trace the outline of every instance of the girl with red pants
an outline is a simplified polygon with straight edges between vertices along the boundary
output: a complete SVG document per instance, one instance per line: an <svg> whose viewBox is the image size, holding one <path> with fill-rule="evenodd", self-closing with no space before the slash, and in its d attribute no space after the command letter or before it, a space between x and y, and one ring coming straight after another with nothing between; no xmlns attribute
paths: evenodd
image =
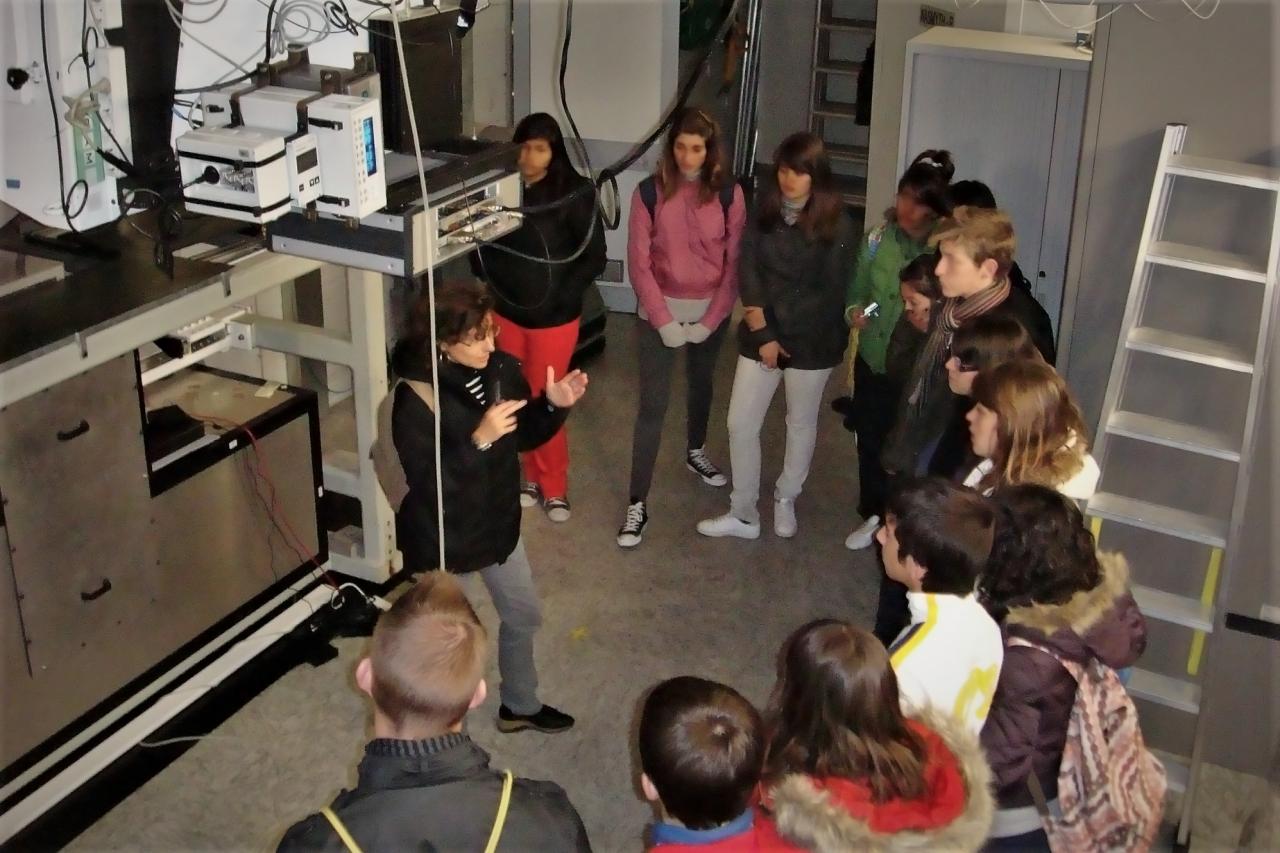
<svg viewBox="0 0 1280 853"><path fill-rule="evenodd" d="M476 252L474 265L477 273L488 282L494 292L499 332L497 347L517 358L534 397L542 392L548 365L557 377L565 374L576 345L584 293L606 265L604 228L596 209L595 193L589 180L578 174L570 161L558 122L545 112L525 117L517 126L513 141L520 145L519 168L524 185L522 207L538 208L564 200L563 204L526 213L522 227ZM552 521L563 522L569 520L567 438L563 427L551 440L523 456L524 480L520 502L527 507L542 503Z"/></svg>

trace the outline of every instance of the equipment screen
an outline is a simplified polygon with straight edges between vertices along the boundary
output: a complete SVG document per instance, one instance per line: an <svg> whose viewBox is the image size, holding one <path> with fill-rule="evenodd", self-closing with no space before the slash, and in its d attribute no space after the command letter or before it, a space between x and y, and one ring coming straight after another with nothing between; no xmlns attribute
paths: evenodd
<svg viewBox="0 0 1280 853"><path fill-rule="evenodd" d="M367 176L377 174L377 165L373 119L372 117L367 117L362 120L361 134L365 159L365 168Z"/></svg>
<svg viewBox="0 0 1280 853"><path fill-rule="evenodd" d="M299 175L313 169L318 165L318 153L316 149L311 149L300 153L296 159L296 170Z"/></svg>

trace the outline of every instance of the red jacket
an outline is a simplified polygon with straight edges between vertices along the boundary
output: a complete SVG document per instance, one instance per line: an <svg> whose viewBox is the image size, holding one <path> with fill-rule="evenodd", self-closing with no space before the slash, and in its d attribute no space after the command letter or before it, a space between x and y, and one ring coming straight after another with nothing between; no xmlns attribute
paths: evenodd
<svg viewBox="0 0 1280 853"><path fill-rule="evenodd" d="M961 723L936 712L925 712L909 723L924 740L927 751L925 770L926 791L920 798L874 803L867 785L843 778L815 778L799 774L787 776L769 792L768 802L782 838L811 851L977 850L986 839L994 807L989 785L990 773L975 737Z"/></svg>

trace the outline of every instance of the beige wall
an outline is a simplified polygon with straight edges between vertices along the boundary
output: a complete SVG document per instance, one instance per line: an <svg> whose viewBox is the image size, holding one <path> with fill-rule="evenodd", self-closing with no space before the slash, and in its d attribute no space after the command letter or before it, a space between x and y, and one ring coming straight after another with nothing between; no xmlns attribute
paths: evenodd
<svg viewBox="0 0 1280 853"><path fill-rule="evenodd" d="M1189 126L1187 153L1266 164L1280 164L1280 118L1276 106L1280 83L1276 49L1280 42L1280 5L1264 0L1223 3L1210 21L1200 21L1169 5L1148 7L1163 20L1158 24L1124 10L1100 26L1092 74L1069 260L1060 363L1091 424L1096 424L1110 370L1165 123L1182 121ZM1280 722L1280 643L1226 631L1206 662L1211 721L1208 758L1250 772L1262 772L1275 749ZM1257 618L1263 604L1280 605L1280 495L1280 459L1275 452L1280 434L1280 347L1273 347L1269 379L1238 570L1225 596L1228 609ZM1261 193L1252 198L1209 185L1183 181L1172 204L1166 231L1180 241L1256 255L1265 244L1271 209ZM1218 310L1213 288L1228 285L1185 279L1173 283L1186 289L1171 308L1178 323L1203 324L1207 333L1228 337L1256 322L1256 316L1229 317ZM1156 389L1191 410L1204 407L1218 390L1168 384ZM1177 721L1158 715L1152 717L1156 740L1173 734ZM1135 573L1153 571L1137 551ZM1167 644L1159 643L1148 655L1164 655ZM1180 486L1185 492L1193 478L1183 472ZM1150 471L1153 481L1165 472Z"/></svg>

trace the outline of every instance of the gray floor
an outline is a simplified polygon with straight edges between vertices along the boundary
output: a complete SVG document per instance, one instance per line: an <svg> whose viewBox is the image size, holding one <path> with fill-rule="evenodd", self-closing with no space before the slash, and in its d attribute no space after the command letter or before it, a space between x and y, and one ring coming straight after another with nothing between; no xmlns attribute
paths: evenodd
<svg viewBox="0 0 1280 853"><path fill-rule="evenodd" d="M853 443L834 415L824 412L814 469L798 507L801 534L792 541L779 540L769 531L771 515L764 504L765 535L758 542L707 540L693 532L695 520L725 510L728 491L706 488L682 467L683 391L678 387L667 421L665 446L651 498L652 521L640 549L624 554L612 541L625 504L635 383L631 317L612 315L607 352L590 367L592 388L570 420L574 517L567 525L553 525L537 510L525 511L525 537L547 611L538 649L543 699L576 715L580 724L568 734L498 735L493 725L496 697L472 715L469 733L493 754L495 765L562 784L581 813L597 850L638 850L650 810L638 794L632 739L638 699L649 685L674 674L693 673L725 681L762 704L771 686L774 654L784 636L804 620L834 615L868 625L878 580L872 553L849 554L843 547L857 490ZM291 822L327 803L341 787L352 784L369 717L350 675L364 642L345 640L339 658L319 668L304 666L289 673L77 839L72 850L263 850L272 847ZM1210 834L1198 840L1198 849L1227 849L1259 792L1224 774L1203 798ZM724 419L735 353L725 347L708 449L727 467ZM782 419L779 399L766 426L765 482L780 469ZM495 629L492 607L481 589L474 599L486 624ZM838 394L838 375L827 393Z"/></svg>

